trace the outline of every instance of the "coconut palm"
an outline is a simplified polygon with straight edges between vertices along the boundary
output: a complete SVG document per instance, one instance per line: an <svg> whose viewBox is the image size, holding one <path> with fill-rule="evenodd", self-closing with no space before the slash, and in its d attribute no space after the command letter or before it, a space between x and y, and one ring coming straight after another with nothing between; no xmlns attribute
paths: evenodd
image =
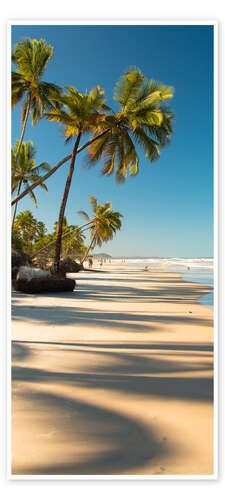
<svg viewBox="0 0 225 500"><path fill-rule="evenodd" d="M96 198L92 196L89 196L91 206L94 216L90 217L87 213L82 211L77 212L84 217L88 221L90 230L91 240L90 244L85 254L81 263L86 259L91 249L93 249L97 244L100 248L103 243L108 241L112 239L116 231L120 229L122 224L121 222L122 214L113 210L112 209L112 202L107 202L102 205L98 205Z"/></svg>
<svg viewBox="0 0 225 500"><path fill-rule="evenodd" d="M173 97L173 89L150 79L149 83L138 69L133 69L124 73L116 85L114 93L114 99L120 104L120 111L116 114L107 116L100 122L96 128L94 136L96 140L92 142L88 149L88 161L91 166L103 158L103 164L102 173L109 175L115 172L117 182L124 182L128 173L131 175L137 175L139 162L138 153L136 148L140 148L144 151L147 158L152 162L158 159L160 155L160 149L168 144L172 134L172 124L173 114L166 103ZM97 138L99 131L103 132L105 130L107 133Z"/></svg>
<svg viewBox="0 0 225 500"><path fill-rule="evenodd" d="M35 238L37 230L37 221L29 210L27 210L20 213L17 216L15 220L15 230L19 232L21 237L24 242L24 244L31 245Z"/></svg>
<svg viewBox="0 0 225 500"><path fill-rule="evenodd" d="M55 109L46 114L48 120L60 123L64 126L64 132L67 143L75 137L70 165L59 213L56 238L55 259L54 263L55 271L58 272L59 267L64 214L71 184L75 165L75 160L81 138L85 134L93 130L102 119L102 113L109 109L104 104L105 99L104 92L98 85L86 95L79 93L74 87L66 87L66 93L61 99L61 103L64 107L60 109Z"/></svg>
<svg viewBox="0 0 225 500"><path fill-rule="evenodd" d="M31 113L33 126L47 110L58 106L58 100L57 98L60 94L60 89L57 85L43 81L42 77L47 65L53 54L53 47L47 45L44 40L36 40L26 39L17 43L14 48L12 56L12 60L16 67L16 71L12 71L12 109L23 99L22 112L22 127L21 136L19 141L15 164L12 174L12 184L13 186L17 163L24 136L29 113Z"/></svg>
<svg viewBox="0 0 225 500"><path fill-rule="evenodd" d="M46 162L41 163L40 165L36 166L35 161L35 156L36 152L32 141L27 142L22 144L18 157L17 155L19 144L17 140L15 146L11 148L11 167L13 172L16 162L16 156L17 158L17 165L15 171L14 181L12 187L13 192L17 190L17 195L19 195L22 185L28 187L34 182L39 180L44 172L48 172L51 168L49 164ZM37 207L37 201L36 197L32 191L30 191L30 197L34 202ZM15 205L13 216L12 227L13 227L16 215L18 201ZM41 182L40 186L47 192L49 192L44 182Z"/></svg>
<svg viewBox="0 0 225 500"><path fill-rule="evenodd" d="M116 114L108 114L104 120L99 121L90 140L85 144L77 149L77 154L89 146L88 157L88 164L91 166L103 158L103 166L102 173L109 175L115 171L117 182L124 182L128 173L131 175L137 175L139 167L139 159L136 149L142 148L151 163L159 158L161 149L168 144L172 135L172 126L173 114L168 107L167 103L173 96L173 89L162 84L158 83L153 80L147 81L140 71L136 69L131 69L124 74L115 87L114 98L119 103L121 110ZM70 154L61 161L47 174L43 177L43 181L47 179L51 175L67 161L72 158ZM26 195L39 184L37 183L27 189L12 201L12 205L19 199Z"/></svg>

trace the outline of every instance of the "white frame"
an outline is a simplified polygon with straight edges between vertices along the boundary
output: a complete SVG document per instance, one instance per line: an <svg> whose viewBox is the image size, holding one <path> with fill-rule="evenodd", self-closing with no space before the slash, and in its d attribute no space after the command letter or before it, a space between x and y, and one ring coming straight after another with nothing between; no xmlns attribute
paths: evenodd
<svg viewBox="0 0 225 500"><path fill-rule="evenodd" d="M67 25L75 26L84 25L128 25L139 26L170 25L174 26L179 25L205 25L214 27L214 364L214 473L210 475L165 475L161 476L145 475L50 475L16 475L11 473L11 425L8 424L11 422L11 322L10 307L11 297L8 304L8 310L7 363L7 449L8 453L7 462L7 478L11 480L24 480L28 481L37 480L68 480L66 481L80 480L84 481L89 480L149 480L153 481L176 480L218 480L218 428L219 424L218 393L219 382L218 378L219 370L219 300L218 293L219 289L218 274L219 254L218 227L219 162L218 139L218 123L219 119L218 108L218 22L214 20L188 20L184 19L176 20L131 20L112 20L108 19L98 20L77 19L76 22L65 20L61 21L41 20L30 20L12 20L7 23L7 108L10 112L8 113L7 132L7 170L8 174L7 181L8 188L7 207L7 220L10 220L10 206L11 200L10 195L11 177L10 179L11 147L11 90L9 85L11 72L11 30L12 26L21 25L56 25L54 26ZM10 262L8 260L7 271L8 275L7 286L8 297L11 296ZM8 223L7 242L7 255L11 255L10 238L10 228Z"/></svg>

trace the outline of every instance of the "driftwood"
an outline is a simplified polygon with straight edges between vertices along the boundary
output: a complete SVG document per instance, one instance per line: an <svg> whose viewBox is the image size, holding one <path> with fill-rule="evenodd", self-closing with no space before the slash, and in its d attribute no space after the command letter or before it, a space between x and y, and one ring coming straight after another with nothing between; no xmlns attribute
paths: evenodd
<svg viewBox="0 0 225 500"><path fill-rule="evenodd" d="M72 279L68 278L59 278L52 276L44 278L33 278L29 280L22 279L18 277L14 282L14 290L32 294L37 294L49 292L72 292L76 285L76 281Z"/></svg>

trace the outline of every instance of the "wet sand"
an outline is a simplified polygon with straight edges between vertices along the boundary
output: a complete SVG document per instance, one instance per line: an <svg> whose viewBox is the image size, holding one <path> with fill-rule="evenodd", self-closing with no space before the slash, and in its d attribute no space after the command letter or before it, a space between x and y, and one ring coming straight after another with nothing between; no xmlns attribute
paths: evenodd
<svg viewBox="0 0 225 500"><path fill-rule="evenodd" d="M202 294L209 291L208 286L183 282L178 274L156 270L144 271L117 264L104 267L102 272L85 272L74 275L78 285L73 293L40 295L27 295L13 292L12 311L12 475L18 475L213 475L213 310L196 302Z"/></svg>

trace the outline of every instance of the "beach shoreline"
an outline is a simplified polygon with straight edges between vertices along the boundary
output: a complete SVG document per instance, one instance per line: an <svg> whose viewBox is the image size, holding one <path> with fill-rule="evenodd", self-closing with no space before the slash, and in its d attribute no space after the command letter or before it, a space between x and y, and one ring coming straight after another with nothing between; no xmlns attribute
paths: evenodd
<svg viewBox="0 0 225 500"><path fill-rule="evenodd" d="M73 293L38 295L27 295L13 292L12 305L12 386L13 390L12 437L12 475L19 475L173 475L213 475L213 309L197 302L202 295L212 290L207 285L184 281L181 274L163 270L132 268L123 263L104 264L101 273L93 271L67 275L76 278L77 286Z"/></svg>

